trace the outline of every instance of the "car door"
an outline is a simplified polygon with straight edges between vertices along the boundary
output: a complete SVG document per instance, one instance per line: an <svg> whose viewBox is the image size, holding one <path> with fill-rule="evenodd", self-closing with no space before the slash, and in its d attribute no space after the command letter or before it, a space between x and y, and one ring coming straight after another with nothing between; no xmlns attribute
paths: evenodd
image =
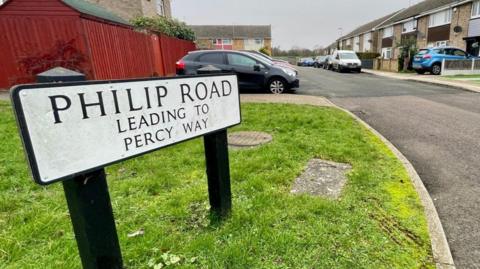
<svg viewBox="0 0 480 269"><path fill-rule="evenodd" d="M225 56L223 52L207 52L199 55L196 59L194 63L195 64L194 69L195 67L195 71L206 66L211 65L224 71L227 69Z"/></svg>
<svg viewBox="0 0 480 269"><path fill-rule="evenodd" d="M454 59L460 59L464 60L468 58L468 54L462 50L458 49L453 49L453 55Z"/></svg>
<svg viewBox="0 0 480 269"><path fill-rule="evenodd" d="M340 60L340 56L339 53L335 53L333 56L333 60L332 58L333 63L333 67L334 69L338 69L339 67Z"/></svg>
<svg viewBox="0 0 480 269"><path fill-rule="evenodd" d="M442 54L444 54L443 58L446 60L455 60L460 58L456 57L454 53L455 53L455 49L451 48L446 48L445 50L444 48L444 53ZM442 53L437 53L440 54Z"/></svg>
<svg viewBox="0 0 480 269"><path fill-rule="evenodd" d="M232 52L226 52L228 65L237 75L240 88L256 89L265 85L266 70L266 66L265 66L255 59L246 55ZM254 69L256 65L260 67L259 71Z"/></svg>

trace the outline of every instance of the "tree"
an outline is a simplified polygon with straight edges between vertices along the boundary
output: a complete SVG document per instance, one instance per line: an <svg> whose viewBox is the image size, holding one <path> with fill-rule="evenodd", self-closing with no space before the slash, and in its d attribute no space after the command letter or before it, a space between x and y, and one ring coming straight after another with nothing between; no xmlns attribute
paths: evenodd
<svg viewBox="0 0 480 269"><path fill-rule="evenodd" d="M396 44L396 47L400 49L399 62L399 66L401 70L405 70L405 71L410 69L413 57L417 52L418 51L417 44L416 36L408 36L410 37L402 38L400 42Z"/></svg>

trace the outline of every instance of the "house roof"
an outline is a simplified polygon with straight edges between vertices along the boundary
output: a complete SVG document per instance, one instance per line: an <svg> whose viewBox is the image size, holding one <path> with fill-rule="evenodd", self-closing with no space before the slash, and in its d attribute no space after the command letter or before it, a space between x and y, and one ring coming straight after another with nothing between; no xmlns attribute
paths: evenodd
<svg viewBox="0 0 480 269"><path fill-rule="evenodd" d="M130 26L132 25L127 21L118 16L104 8L98 5L88 2L84 0L60 0L58 1L77 11L81 13L108 21L117 23ZM4 0L0 0L0 8L15 0Z"/></svg>
<svg viewBox="0 0 480 269"><path fill-rule="evenodd" d="M380 25L379 27L391 25L391 24L417 16L421 14L450 4L454 4L460 2L460 0L426 0L405 9L395 16L394 16Z"/></svg>
<svg viewBox="0 0 480 269"><path fill-rule="evenodd" d="M378 26L383 24L386 21L390 19L403 11L401 10L392 13L388 15L377 19L363 25L357 28L351 32L344 36L340 38L342 40L346 38L350 38L366 32L374 30L374 28L378 27Z"/></svg>
<svg viewBox="0 0 480 269"><path fill-rule="evenodd" d="M227 38L232 38L230 39L239 38L271 38L271 25L190 25L191 29L195 32L197 39Z"/></svg>
<svg viewBox="0 0 480 269"><path fill-rule="evenodd" d="M82 0L61 0L62 2L81 13L85 14L106 20L126 25L130 25L130 23L118 16L102 7L92 3Z"/></svg>

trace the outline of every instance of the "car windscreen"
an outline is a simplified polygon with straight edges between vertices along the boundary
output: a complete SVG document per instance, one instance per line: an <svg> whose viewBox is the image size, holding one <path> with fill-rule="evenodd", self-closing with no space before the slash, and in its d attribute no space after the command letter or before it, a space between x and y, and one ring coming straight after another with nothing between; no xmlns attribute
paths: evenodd
<svg viewBox="0 0 480 269"><path fill-rule="evenodd" d="M260 55L258 55L254 53L248 53L249 56L252 57L258 61L264 64L271 65L273 65L273 62L267 58Z"/></svg>
<svg viewBox="0 0 480 269"><path fill-rule="evenodd" d="M352 60L353 58L354 60L358 59L357 55L354 53L339 53L340 57L340 59Z"/></svg>

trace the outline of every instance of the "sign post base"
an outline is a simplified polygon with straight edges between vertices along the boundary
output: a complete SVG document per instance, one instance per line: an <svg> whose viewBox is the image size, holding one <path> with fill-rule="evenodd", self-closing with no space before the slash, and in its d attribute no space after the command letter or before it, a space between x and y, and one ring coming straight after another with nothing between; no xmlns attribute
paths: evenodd
<svg viewBox="0 0 480 269"><path fill-rule="evenodd" d="M230 177L228 153L227 134L227 130L223 130L204 136L204 142L208 183L209 196L212 213L221 218L227 217L231 210L231 198Z"/></svg>
<svg viewBox="0 0 480 269"><path fill-rule="evenodd" d="M63 185L68 206L83 267L86 269L122 269L123 267L121 252L108 190L104 168L90 173L79 176L71 180L64 181Z"/></svg>

